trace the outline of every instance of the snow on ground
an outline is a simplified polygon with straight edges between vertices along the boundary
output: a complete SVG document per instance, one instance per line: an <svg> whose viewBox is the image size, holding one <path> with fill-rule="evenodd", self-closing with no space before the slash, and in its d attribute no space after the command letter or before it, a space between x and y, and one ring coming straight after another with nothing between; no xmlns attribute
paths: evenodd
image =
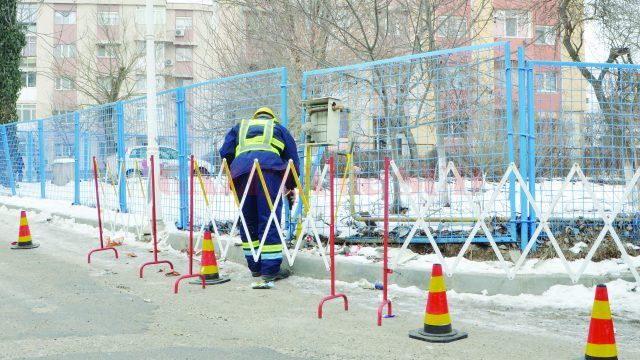
<svg viewBox="0 0 640 360"><path fill-rule="evenodd" d="M464 302L530 310L550 308L569 310L589 311L593 303L594 287L586 287L582 285L555 285L540 295L521 294L516 296L504 295L486 295L459 293L452 290L448 291L449 299L454 302ZM48 222L60 228L66 228L76 233L84 234L98 245L98 234L94 226L76 223L74 219L51 215L53 211L67 213L67 209L55 201L38 199L28 205L42 209L40 212L29 212L28 217L29 221ZM623 314L632 318L640 318L640 288L638 284L619 279L607 283L612 310L617 315ZM381 248L354 246L350 246L351 256L338 255L338 261L376 262L381 254ZM525 263L522 272L539 274L563 272L560 264L554 259L540 261L534 259ZM392 284L389 288L390 298L418 301L426 299L427 292L416 287L405 288ZM486 261L482 262L463 259L459 267L460 272L485 272L489 273L501 271L497 262ZM591 264L587 272L598 274L618 272L626 268L615 259ZM402 257L411 260L403 266L419 266L423 268L437 262L435 255L418 255L407 251ZM116 238L121 238L126 245L145 251L150 251L154 244L137 241L132 233L119 233L110 235ZM364 280L353 283L337 281L340 291L372 290L374 285ZM328 289L328 281L295 277L297 283L303 288ZM185 258L185 254L170 247L166 242L166 230L159 233L159 250L176 257ZM82 218L91 218L95 209L69 205L69 214L80 214ZM15 216L18 220L19 214L2 204L0 212L4 217ZM11 197L1 197L0 202L7 203L6 199L17 200ZM395 256L400 249L391 249L391 256ZM634 257L635 262L640 266L640 257ZM447 261L454 260L448 257ZM541 265L535 266L538 261Z"/></svg>
<svg viewBox="0 0 640 360"><path fill-rule="evenodd" d="M591 309L595 292L595 286L589 287L582 285L554 285L541 295L524 294L513 296L499 294L490 296L475 294L457 293L453 290L448 292L452 298L487 304L500 304L507 307L533 309L555 308L568 310L573 309L587 311ZM640 318L640 285L617 278L617 280L606 283L612 309L618 316L623 314L632 318ZM417 289L411 289L421 291Z"/></svg>
<svg viewBox="0 0 640 360"><path fill-rule="evenodd" d="M49 214L57 213L75 218L96 220L97 216L96 208L72 205L67 201L32 198L26 198L6 196L0 196L0 203L16 206L27 205ZM352 245L347 248L337 247L337 262L372 263L382 261L382 247ZM390 260L393 267L398 260L398 266L424 269L439 261L436 254L420 255L407 250L398 257L400 249L393 247L390 251ZM556 258L543 260L528 258L517 274L564 274L565 270L560 259ZM592 262L585 268L585 275L603 275L608 274L617 276L629 269L621 259L611 259L599 262ZM106 209L103 213L103 220L105 231L115 232L119 226L114 226L115 222L124 223L133 226L141 223L143 219L142 213L122 214ZM478 273L502 273L503 269L498 261L475 261L462 258L455 272ZM325 222L316 220L316 226L322 235L328 234L328 227ZM164 233L181 231L176 229L173 223L165 220L166 225ZM577 271L584 261L581 259L569 262L573 271ZM585 255L588 248L578 243L572 250ZM640 267L640 255L631 258L636 267ZM447 264L452 265L456 258L445 258ZM220 216L225 210L218 210L213 216ZM507 267L513 267L513 263L507 260ZM313 249L300 250L307 252L318 251ZM220 232L223 235L228 233L228 229ZM160 233L160 240L167 237ZM626 244L630 247L637 246L632 244Z"/></svg>
<svg viewBox="0 0 640 360"><path fill-rule="evenodd" d="M401 192L401 199L408 208L403 215L408 220L399 224L412 223L408 218L416 216L419 205L425 205L430 198L431 205L425 212L435 218L465 218L474 217L474 206L479 205L489 216L510 217L509 183L500 188L496 182L459 179L448 183L449 206L443 206L440 192L435 192L433 180L418 177L404 179L406 185ZM611 211L622 200L622 212L628 214L637 213L640 209L634 208L630 199L619 199L626 186L588 182L586 187L581 181L570 182L560 197L550 217L569 219L600 219L599 206L606 212ZM343 236L356 234L366 224L353 220L351 206L357 214L367 213L373 217L382 217L382 181L378 178L358 178L354 188L355 194L349 195L349 185L342 187L342 179L336 179L336 203L340 198L340 206L337 212L337 233ZM236 214L235 203L225 178L205 177L203 181L212 209L213 217L219 221L232 221ZM159 208L164 219L173 223L179 220L180 208L180 187L177 179L161 178L158 192L162 204ZM535 200L544 214L550 210L554 199L559 194L564 179L547 179L535 184ZM127 178L127 204L130 211L143 212L145 197L149 192L147 178ZM312 191L309 201L318 226L329 223L328 192L324 187ZM45 192L48 199L72 202L74 198L74 182L58 187L47 181ZM103 207L114 209L119 208L118 185L103 181L101 185L101 202ZM80 204L95 206L95 186L92 178L80 180ZM17 194L23 197L40 198L40 182L17 182ZM200 185L196 180L195 197L195 220L199 223L207 218L205 201L200 189ZM473 224L467 223L448 223L443 227L450 231L468 231ZM516 184L514 201L516 215L520 212L520 189ZM0 194L11 194L9 189L0 186ZM438 230L443 224L431 223L432 230ZM494 191L497 195L493 203L488 202ZM382 222L377 222L376 229L382 229ZM324 235L327 230L324 225L320 231ZM390 197L394 198L394 190L391 186ZM399 225L391 222L391 230ZM338 195L342 188L344 194Z"/></svg>
<svg viewBox="0 0 640 360"><path fill-rule="evenodd" d="M538 310L549 308L564 310L575 310L583 312L589 312L593 305L595 286L589 287L582 285L555 285L540 295L523 294L519 295L488 295L461 293L451 290L447 291L448 299L453 302L463 302L479 304L481 306L487 305L498 306L515 309ZM640 286L635 283L619 279L606 283L612 310L616 315L632 318L640 318ZM393 301L401 299L415 301L419 304L427 299L428 291L422 290L414 286L410 287L401 287L391 283L389 287L389 298ZM351 283L336 281L337 291L362 295L367 294L367 290L373 291L375 285L361 278L358 282ZM330 280L317 280L306 278L297 278L298 285L304 288L312 289L329 289ZM382 291L376 291L376 295L371 298L375 301L380 301L382 297Z"/></svg>
<svg viewBox="0 0 640 360"><path fill-rule="evenodd" d="M336 246L336 261L340 262L361 263L377 263L382 261L383 255L383 247L378 247L355 245L347 245L346 247ZM420 255L409 250L405 250L401 253L401 248L389 248L389 255L390 267L395 268L402 267L407 268L430 269L433 264L440 262L436 254ZM560 259L556 258L542 260L531 258L526 260L517 274L566 274L565 269ZM611 259L603 261L589 263L584 274L591 275L603 275L607 274L616 276L629 271L628 266L620 259ZM505 273L499 261L476 261L462 258L456 269L456 273ZM573 261L569 261L570 267L576 272L585 260L580 259ZM452 266L456 257L445 257L445 263ZM640 267L640 256L631 257L636 267ZM506 264L510 270L515 264L507 259ZM301 250L312 253L318 251L314 249ZM584 248L581 254L586 255Z"/></svg>

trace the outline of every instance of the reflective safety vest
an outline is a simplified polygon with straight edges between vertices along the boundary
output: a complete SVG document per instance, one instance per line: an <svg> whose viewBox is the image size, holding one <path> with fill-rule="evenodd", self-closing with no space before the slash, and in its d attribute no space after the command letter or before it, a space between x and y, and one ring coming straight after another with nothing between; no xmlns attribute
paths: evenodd
<svg viewBox="0 0 640 360"><path fill-rule="evenodd" d="M279 157L285 146L284 143L274 137L273 135L276 119L243 119L240 125L238 137L238 145L236 146L235 157L247 151L267 151L276 153ZM261 135L250 137L252 138L246 138L251 127L262 127L263 130Z"/></svg>

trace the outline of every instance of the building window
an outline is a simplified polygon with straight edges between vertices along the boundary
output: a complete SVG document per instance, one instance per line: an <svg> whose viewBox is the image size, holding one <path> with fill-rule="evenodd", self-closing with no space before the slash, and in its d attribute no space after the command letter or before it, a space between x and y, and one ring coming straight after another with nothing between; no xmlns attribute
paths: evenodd
<svg viewBox="0 0 640 360"><path fill-rule="evenodd" d="M26 24L36 24L38 5L34 3L19 3L17 7L16 19L19 23Z"/></svg>
<svg viewBox="0 0 640 360"><path fill-rule="evenodd" d="M57 142L59 143L55 143L54 148L56 158L57 157L71 157L74 151L72 144Z"/></svg>
<svg viewBox="0 0 640 360"><path fill-rule="evenodd" d="M549 45L555 45L556 36L555 27L551 26L536 26L535 41L536 44Z"/></svg>
<svg viewBox="0 0 640 360"><path fill-rule="evenodd" d="M497 10L495 18L496 36L499 37L527 38L531 36L531 17L529 11L519 10Z"/></svg>
<svg viewBox="0 0 640 360"><path fill-rule="evenodd" d="M189 46L176 46L175 49L176 61L192 61L193 53L193 49Z"/></svg>
<svg viewBox="0 0 640 360"><path fill-rule="evenodd" d="M34 104L17 104L16 107L19 121L24 121L35 120L36 118L36 105Z"/></svg>
<svg viewBox="0 0 640 360"><path fill-rule="evenodd" d="M164 68L165 64L165 44L161 42L155 42L155 52L156 68ZM137 43L137 50L141 56L138 60L138 66L140 70L144 70L146 67L146 42L142 41Z"/></svg>
<svg viewBox="0 0 640 360"><path fill-rule="evenodd" d="M161 25L166 23L166 8L162 7L154 7L153 11L154 13L154 23L157 25ZM137 7L136 12L136 16L135 16L137 24L146 25L146 7Z"/></svg>
<svg viewBox="0 0 640 360"><path fill-rule="evenodd" d="M73 90L75 87L73 79L61 77L55 79L55 89L58 90Z"/></svg>
<svg viewBox="0 0 640 360"><path fill-rule="evenodd" d="M108 26L117 25L119 24L119 14L116 12L97 12L97 19L98 25Z"/></svg>
<svg viewBox="0 0 640 360"><path fill-rule="evenodd" d="M22 73L21 71L21 76L22 86L24 87L31 88L36 86L36 72L34 71L23 71Z"/></svg>
<svg viewBox="0 0 640 360"><path fill-rule="evenodd" d="M146 76L144 75L138 75L136 79L135 87L135 91L144 93L145 91L146 93ZM156 88L161 90L164 86L164 76L160 75L156 75Z"/></svg>
<svg viewBox="0 0 640 360"><path fill-rule="evenodd" d="M176 29L181 29L185 30L187 29L191 29L193 25L192 17L176 17L175 19L176 25Z"/></svg>
<svg viewBox="0 0 640 360"><path fill-rule="evenodd" d="M178 87L182 87L187 86L193 84L193 79L191 78L176 78L175 80L177 88Z"/></svg>
<svg viewBox="0 0 640 360"><path fill-rule="evenodd" d="M97 47L97 56L103 58L115 58L117 53L118 45L119 44L99 44Z"/></svg>
<svg viewBox="0 0 640 360"><path fill-rule="evenodd" d="M467 19L462 16L439 16L438 21L437 36L443 38L451 39L455 39L463 37L466 37L467 29Z"/></svg>
<svg viewBox="0 0 640 360"><path fill-rule="evenodd" d="M71 58L75 57L75 51L76 49L74 44L59 44L55 46L54 51L54 55L58 58Z"/></svg>
<svg viewBox="0 0 640 360"><path fill-rule="evenodd" d="M536 92L541 93L552 93L558 91L558 74L555 72L539 72L535 74L535 86Z"/></svg>
<svg viewBox="0 0 640 360"><path fill-rule="evenodd" d="M57 116L61 115L68 114L75 112L72 110L52 110L52 116Z"/></svg>
<svg viewBox="0 0 640 360"><path fill-rule="evenodd" d="M32 57L30 58L21 58L20 64L20 68L23 69L24 67L25 71L28 69L33 69L33 71L35 71L36 65L36 58Z"/></svg>
<svg viewBox="0 0 640 360"><path fill-rule="evenodd" d="M25 37L26 43L21 53L22 57L27 57L36 56L37 44L37 38L36 34L31 33L27 33Z"/></svg>
<svg viewBox="0 0 640 360"><path fill-rule="evenodd" d="M63 24L67 25L72 24L76 24L76 12L74 11L55 11L54 16L54 24Z"/></svg>

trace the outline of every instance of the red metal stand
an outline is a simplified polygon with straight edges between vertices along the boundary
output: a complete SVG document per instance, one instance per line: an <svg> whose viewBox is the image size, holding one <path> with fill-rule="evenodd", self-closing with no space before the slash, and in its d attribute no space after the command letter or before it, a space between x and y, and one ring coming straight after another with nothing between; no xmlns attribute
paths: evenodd
<svg viewBox="0 0 640 360"><path fill-rule="evenodd" d="M190 219L189 223L190 228L189 247L189 271L188 275L184 275L179 277L176 281L174 287L174 293L177 294L178 292L178 287L181 280L196 277L200 277L202 281L202 286L203 290L206 287L205 276L201 274L193 274L193 233L194 211L194 173L195 169L194 164L194 155L191 155L190 164Z"/></svg>
<svg viewBox="0 0 640 360"><path fill-rule="evenodd" d="M383 270L383 299L378 309L378 313L377 322L378 326L382 326L382 315L385 305L388 306L388 313L385 318L395 317L392 313L392 302L387 298L388 288L388 274L394 272L388 268L388 244L389 222L389 171L390 159L385 156L384 163L384 240Z"/></svg>
<svg viewBox="0 0 640 360"><path fill-rule="evenodd" d="M97 161L95 155L93 158L94 174L94 178L96 194L96 198L98 217L99 230L100 248L94 249L89 252L87 257L89 265L91 262L91 255L96 252L104 251L109 250L113 250L115 254L115 258L118 259L118 253L116 248L110 247L104 247L103 238L103 230L101 220L101 211L99 195L98 179L97 170Z"/></svg>
<svg viewBox="0 0 640 360"><path fill-rule="evenodd" d="M142 278L143 276L143 270L145 266L155 264L160 264L165 263L169 265L171 270L175 269L170 261L166 260L158 260L157 241L156 213L156 204L155 181L155 175L154 158L153 154L150 158L150 166L152 187L152 226L154 249L154 261L144 263L141 267L139 273L139 277Z"/></svg>
<svg viewBox="0 0 640 360"><path fill-rule="evenodd" d="M335 251L334 251L335 235L334 194L334 159L332 156L327 163L329 163L330 181L330 239L329 243L330 249L330 266L331 288L331 295L324 297L320 302L318 308L318 318L322 319L322 311L324 302L332 299L343 298L345 311L348 311L348 300L346 295L342 293L335 294Z"/></svg>

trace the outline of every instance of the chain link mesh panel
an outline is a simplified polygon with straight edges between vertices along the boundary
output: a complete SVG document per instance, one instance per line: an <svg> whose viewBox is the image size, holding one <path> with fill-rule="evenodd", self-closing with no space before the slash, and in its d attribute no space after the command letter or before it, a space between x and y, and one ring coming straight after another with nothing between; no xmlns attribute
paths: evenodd
<svg viewBox="0 0 640 360"><path fill-rule="evenodd" d="M535 136L535 148L529 150L529 155L535 162L535 198L544 213L550 211L552 200L558 197L559 201L551 213L551 228L555 235L568 237L578 241L584 237L590 238L595 237L604 224L599 208L607 213L612 212L618 203L622 206L614 224L620 236L636 240L640 238L639 185L633 186L630 196L623 198L624 191L638 168L638 148L640 141L640 65L562 63L531 61L528 68L529 115L536 125L528 131ZM584 185L576 175L563 192L562 184L574 164L578 165L588 181ZM542 214L530 214L534 220Z"/></svg>
<svg viewBox="0 0 640 360"><path fill-rule="evenodd" d="M515 219L513 184L508 183L493 203L489 203L489 198L512 160L513 150L509 95L505 74L510 65L505 60L505 42L422 54L337 68L312 71L305 73L306 99L332 97L340 100L344 106L340 119L340 140L337 146L312 147L311 162L323 164L328 155L337 155L337 193L343 188L342 205L338 212L338 237L354 239L378 238L382 233L383 207L383 160L386 155L396 163L405 182L403 187L393 175L390 187L390 217L392 233L399 241L403 241L418 216L425 217L438 241L464 241L482 210L487 212L494 238L498 241L515 241L515 235L510 223ZM309 178L312 198L325 190L326 186L315 182L314 177L320 171L312 165ZM325 201L318 198L316 212L319 217L326 218L329 212ZM348 179L342 188L348 153L351 157ZM421 233L416 238L416 242L425 240ZM483 240L481 232L476 240Z"/></svg>
<svg viewBox="0 0 640 360"><path fill-rule="evenodd" d="M195 155L202 177L215 218L220 229L226 233L232 224L237 209L225 175L219 178L222 163L219 152L227 132L244 118L252 118L255 111L261 107L270 107L282 123L286 124L286 114L282 114L282 85L286 86L286 72L280 68L218 79L190 86L185 89L186 126L187 132L188 153ZM207 220L205 210L206 205L197 178L195 182L194 223L201 224ZM238 189L240 198L242 189Z"/></svg>

